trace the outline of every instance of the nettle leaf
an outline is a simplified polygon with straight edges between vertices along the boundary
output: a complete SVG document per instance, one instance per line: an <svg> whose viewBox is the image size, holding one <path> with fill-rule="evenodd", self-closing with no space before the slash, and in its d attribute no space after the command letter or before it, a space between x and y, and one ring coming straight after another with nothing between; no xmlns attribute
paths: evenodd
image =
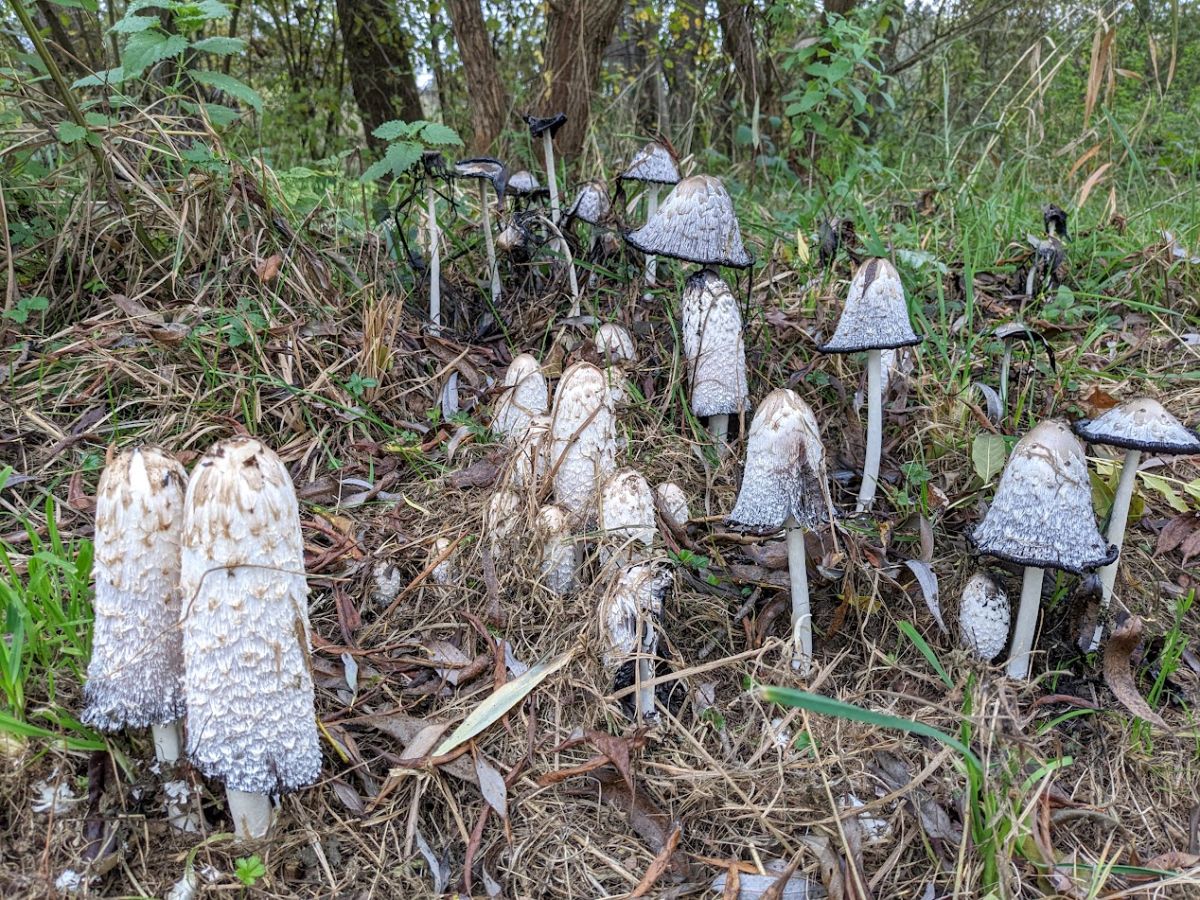
<svg viewBox="0 0 1200 900"><path fill-rule="evenodd" d="M246 42L239 38L217 36L203 39L192 43L192 49L203 52L212 53L218 55L232 55L243 51L246 47Z"/></svg>
<svg viewBox="0 0 1200 900"><path fill-rule="evenodd" d="M410 123L399 120L391 120L380 125L372 132L373 136L386 141L392 141L403 138L411 138L426 124L421 121Z"/></svg>
<svg viewBox="0 0 1200 900"><path fill-rule="evenodd" d="M422 130L421 135L422 139L428 144L439 146L463 146L463 141L454 129L439 123L427 123Z"/></svg>
<svg viewBox="0 0 1200 900"><path fill-rule="evenodd" d="M207 116L213 124L219 127L227 127L239 119L241 115L240 111L221 104L211 103L204 103L204 109Z"/></svg>
<svg viewBox="0 0 1200 900"><path fill-rule="evenodd" d="M396 176L400 176L421 159L423 151L422 145L411 141L398 141L389 146L382 159L371 165L364 173L362 177L362 181L375 181L389 172Z"/></svg>
<svg viewBox="0 0 1200 900"><path fill-rule="evenodd" d="M203 18L210 21L217 20L228 19L231 14L229 7L225 4L216 0L204 0L195 5L198 14Z"/></svg>
<svg viewBox="0 0 1200 900"><path fill-rule="evenodd" d="M261 112L263 104L261 96L253 89L238 79L220 72L193 69L189 71L189 75L200 84L216 89L233 97L251 106L257 111Z"/></svg>
<svg viewBox="0 0 1200 900"><path fill-rule="evenodd" d="M127 15L118 21L110 28L110 32L121 34L131 34L143 32L156 27L160 24L158 18L153 16Z"/></svg>
<svg viewBox="0 0 1200 900"><path fill-rule="evenodd" d="M60 141L65 144L73 144L81 140L85 139L88 133L86 129L71 121L61 121L56 127L57 136Z"/></svg>
<svg viewBox="0 0 1200 900"><path fill-rule="evenodd" d="M188 40L180 35L169 35L156 31L146 31L131 35L122 52L121 57L126 78L134 78L156 63L182 54L188 47Z"/></svg>
<svg viewBox="0 0 1200 900"><path fill-rule="evenodd" d="M97 0L48 0L54 5L65 8L72 9L79 9L94 13L98 12L98 4Z"/></svg>
<svg viewBox="0 0 1200 900"><path fill-rule="evenodd" d="M118 85L126 81L128 77L123 66L118 66L112 69L101 70L91 75L78 79L72 84L72 88L106 86Z"/></svg>

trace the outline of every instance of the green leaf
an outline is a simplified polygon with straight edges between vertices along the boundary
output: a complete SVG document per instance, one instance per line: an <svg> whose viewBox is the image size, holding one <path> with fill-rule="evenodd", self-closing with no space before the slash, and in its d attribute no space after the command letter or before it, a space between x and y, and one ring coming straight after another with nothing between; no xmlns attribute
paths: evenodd
<svg viewBox="0 0 1200 900"><path fill-rule="evenodd" d="M362 180L368 182L377 180L384 175L390 172L398 177L421 159L423 149L420 144L409 141L398 141L389 146L382 159L371 165L363 174Z"/></svg>
<svg viewBox="0 0 1200 900"><path fill-rule="evenodd" d="M254 90L238 79L220 72L192 69L188 74L200 84L214 88L235 98L251 106L257 111L261 112L263 104L261 96Z"/></svg>
<svg viewBox="0 0 1200 900"><path fill-rule="evenodd" d="M81 126L73 122L64 120L58 123L55 130L60 141L65 144L73 144L85 138L87 134L87 130Z"/></svg>
<svg viewBox="0 0 1200 900"><path fill-rule="evenodd" d="M128 15L115 23L109 30L113 33L126 34L133 34L143 32L156 27L160 24L158 18L154 16Z"/></svg>
<svg viewBox="0 0 1200 900"><path fill-rule="evenodd" d="M203 106L206 114L211 122L218 127L226 127L238 120L241 116L241 111L221 104L209 103L204 103Z"/></svg>
<svg viewBox="0 0 1200 900"><path fill-rule="evenodd" d="M76 80L72 85L73 88L118 85L124 82L128 77L123 66L118 66L111 69L98 71L92 75L85 76Z"/></svg>
<svg viewBox="0 0 1200 900"><path fill-rule="evenodd" d="M421 131L421 136L425 143L437 146L463 146L463 141L455 130L439 123L427 123Z"/></svg>
<svg viewBox="0 0 1200 900"><path fill-rule="evenodd" d="M916 629L913 624L907 621L902 621L897 625L900 629L918 649L948 688L953 689L953 683L934 651Z"/></svg>
<svg viewBox="0 0 1200 900"><path fill-rule="evenodd" d="M1007 455L1006 442L1002 436L988 433L981 433L973 440L971 455L975 470L977 474L985 485L990 483L994 476L1003 470Z"/></svg>
<svg viewBox="0 0 1200 900"><path fill-rule="evenodd" d="M401 138L410 138L416 134L425 123L419 121L411 124L398 120L391 120L380 125L372 132L373 136L386 141L391 141Z"/></svg>
<svg viewBox="0 0 1200 900"><path fill-rule="evenodd" d="M230 55L242 52L246 47L246 42L239 38L217 36L199 40L192 43L192 49L203 52L212 53L218 55Z"/></svg>
<svg viewBox="0 0 1200 900"><path fill-rule="evenodd" d="M94 13L98 11L98 4L97 0L48 0L53 4L60 7L72 9L79 9Z"/></svg>
<svg viewBox="0 0 1200 900"><path fill-rule="evenodd" d="M162 60L178 56L186 50L188 45L187 39L180 35L167 35L157 31L145 31L131 35L122 51L121 59L126 78L133 78L139 76L149 67Z"/></svg>

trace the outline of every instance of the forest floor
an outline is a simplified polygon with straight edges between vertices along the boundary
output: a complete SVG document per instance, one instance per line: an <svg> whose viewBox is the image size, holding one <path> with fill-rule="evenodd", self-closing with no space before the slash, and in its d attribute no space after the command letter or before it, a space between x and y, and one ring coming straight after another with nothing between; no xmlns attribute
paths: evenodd
<svg viewBox="0 0 1200 900"><path fill-rule="evenodd" d="M447 892L514 897L697 896L803 896L804 885L840 898L982 896L988 879L1002 897L1196 897L1200 891L1199 626L1192 605L1200 545L1200 466L1196 459L1154 461L1140 479L1118 587L1121 612L1139 616L1142 632L1097 656L1077 649L1095 614L1095 582L1049 577L1033 681L1017 684L958 649L956 609L963 582L984 565L1017 597L1020 573L974 559L968 541L1013 440L1042 417L1090 415L1145 393L1193 425L1200 407L1200 265L1161 232L1197 220L1198 191L1130 195L1116 214L1075 222L1054 284L1031 299L1024 290L1046 195L1014 184L896 194L844 212L858 226L827 269L786 219L787 195L738 194L744 232L763 264L741 277L752 400L790 384L818 413L842 519L809 544L816 642L814 675L802 681L786 663L786 559L779 540L748 541L723 527L739 487L744 428L734 425L734 454L720 461L686 406L677 301L688 267L660 262L660 285L648 301L629 277L637 260L611 258L585 293L582 332L601 319L627 324L639 348L618 462L686 489L692 522L661 537L676 564L662 624L669 663L654 728L631 723L600 662L596 586L559 600L539 582L536 548L523 541L489 561L480 539L484 506L505 475L505 451L485 430L497 381L516 352L535 352L551 376L594 349L556 337L570 299L549 265L505 266L506 300L489 311L474 280L482 268L470 211L450 223L445 330L434 336L423 324L424 287L412 288L379 237L341 234L327 209L293 232L239 173L163 194L163 210L133 192L152 238L175 253L152 265L107 230L102 209L52 238L47 269L60 273L51 310L8 325L0 362L0 460L12 464L0 498L6 593L28 616L25 650L1 677L13 714L0 724L0 894L49 897L69 869L91 896L163 896L191 869L206 896L323 897L424 897ZM232 846L219 786L200 791L207 838L168 829L146 734L98 736L77 723L88 643L88 576L95 484L108 447L154 441L190 463L217 439L244 431L263 437L287 462L302 502L324 767L320 783L284 799L274 839L258 846ZM881 497L872 516L850 515L863 447L862 359L815 352L835 323L854 264L847 253L894 255L923 341L889 385ZM501 718L447 758L428 759L436 742L520 673L545 662L550 672ZM977 381L996 389L1002 345L993 329L1020 318L1046 340L1016 347L1007 412L991 409ZM795 686L867 710L861 718L773 706L752 685ZM891 727L883 713L963 740L982 764L976 776L951 745ZM457 581L446 587L429 579L429 550L439 536L452 540ZM1115 479L1113 459L1091 447L1098 516L1105 517ZM461 411L446 420L437 410L453 372ZM934 576L945 628L931 611L930 578Z"/></svg>

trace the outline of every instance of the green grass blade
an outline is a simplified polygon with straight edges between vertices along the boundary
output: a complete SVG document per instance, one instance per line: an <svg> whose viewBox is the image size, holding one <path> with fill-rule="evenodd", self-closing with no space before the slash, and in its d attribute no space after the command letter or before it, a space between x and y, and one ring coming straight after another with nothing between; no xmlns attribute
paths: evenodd
<svg viewBox="0 0 1200 900"><path fill-rule="evenodd" d="M903 621L898 624L900 629L916 647L929 663L939 677L948 688L953 688L953 682L933 650L912 624L907 621Z"/></svg>

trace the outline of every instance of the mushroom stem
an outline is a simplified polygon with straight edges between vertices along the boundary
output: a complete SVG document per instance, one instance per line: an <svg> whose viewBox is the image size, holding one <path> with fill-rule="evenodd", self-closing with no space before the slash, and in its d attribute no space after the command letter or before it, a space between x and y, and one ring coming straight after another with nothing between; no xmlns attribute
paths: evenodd
<svg viewBox="0 0 1200 900"><path fill-rule="evenodd" d="M650 184L648 188L647 207L647 223L658 212L659 188L657 184ZM647 254L645 262L645 284L648 289L656 284L656 268L657 256Z"/></svg>
<svg viewBox="0 0 1200 900"><path fill-rule="evenodd" d="M655 689L653 685L648 684L654 676L654 662L650 654L649 647L650 643L647 632L653 626L646 620L644 615L639 615L639 627L642 633L639 643L639 650L636 666L636 672L638 707L641 717L645 721L653 720L658 716L655 704Z"/></svg>
<svg viewBox="0 0 1200 900"><path fill-rule="evenodd" d="M175 721L159 725L153 725L151 729L156 758L159 762L172 763L177 763L181 756L182 736L180 719Z"/></svg>
<svg viewBox="0 0 1200 900"><path fill-rule="evenodd" d="M868 353L867 368L868 419L866 439L864 471L857 502L857 512L863 512L870 507L876 494L882 449L882 366L880 349L870 349Z"/></svg>
<svg viewBox="0 0 1200 900"><path fill-rule="evenodd" d="M487 257L492 299L493 304L499 303L501 295L501 283L496 258L491 226L490 206L487 200L485 183L484 179L479 179L479 196L482 215L482 227Z"/></svg>
<svg viewBox="0 0 1200 900"><path fill-rule="evenodd" d="M1024 680L1028 678L1030 666L1030 657L1037 626L1044 575L1044 569L1028 565L1024 570L1020 604L1007 667L1006 674L1011 678Z"/></svg>
<svg viewBox="0 0 1200 900"><path fill-rule="evenodd" d="M265 837L270 829L273 811L273 806L269 795L227 788L226 794L231 817L234 823L235 838L239 840L258 839Z"/></svg>
<svg viewBox="0 0 1200 900"><path fill-rule="evenodd" d="M1107 540L1121 550L1127 525L1128 514L1142 451L1130 448L1125 455L1120 478L1113 502L1107 534ZM1119 560L1119 554L1117 559L1099 570L1102 591L1100 615L1089 648L1090 653L1098 649L1104 631L1104 619L1111 603Z"/></svg>
<svg viewBox="0 0 1200 900"><path fill-rule="evenodd" d="M547 129L542 135L549 191L550 195L552 221L557 225L560 217L560 209L559 198L556 180L556 171L551 130Z"/></svg>
<svg viewBox="0 0 1200 900"><path fill-rule="evenodd" d="M714 414L709 417L709 428L712 434L714 443L720 457L726 456L728 451L727 439L729 418L728 414Z"/></svg>
<svg viewBox="0 0 1200 900"><path fill-rule="evenodd" d="M804 537L804 529L797 527L787 527L787 549L789 572L791 582L793 667L806 677L810 672L813 653L812 628Z"/></svg>
<svg viewBox="0 0 1200 900"><path fill-rule="evenodd" d="M575 271L573 255L561 231L554 222L548 222L549 228L556 238L552 243L552 249L563 254L567 262L567 268L572 299L570 314L573 317L580 315L581 309L581 298ZM544 216L541 221L545 221Z"/></svg>
<svg viewBox="0 0 1200 900"><path fill-rule="evenodd" d="M1011 342L1006 341L1004 347L1004 352L1002 358L1000 373L1000 386L999 393L1001 412L1002 417L1007 416L1007 404L1010 370L1012 355L1012 347Z"/></svg>
<svg viewBox="0 0 1200 900"><path fill-rule="evenodd" d="M431 179L427 184L427 203L430 277L430 321L435 326L440 326L441 322L440 289L440 260L439 235L436 214L436 194Z"/></svg>

